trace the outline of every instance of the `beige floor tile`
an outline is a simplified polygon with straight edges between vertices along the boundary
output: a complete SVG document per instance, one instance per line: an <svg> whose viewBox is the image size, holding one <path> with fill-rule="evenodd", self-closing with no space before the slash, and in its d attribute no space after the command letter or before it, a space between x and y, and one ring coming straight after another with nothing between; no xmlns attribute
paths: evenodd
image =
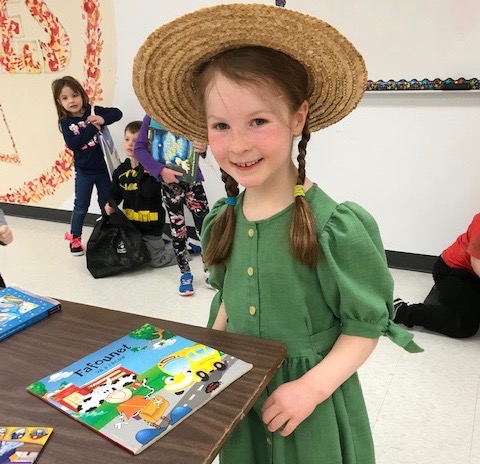
<svg viewBox="0 0 480 464"><path fill-rule="evenodd" d="M368 411L371 426L374 427L386 397L403 350L386 338L381 338L375 350L371 356L359 370L359 375Z"/></svg>
<svg viewBox="0 0 480 464"><path fill-rule="evenodd" d="M395 286L394 296L401 298L412 303L423 301L428 294L434 282L431 274L422 272L417 272L395 269L391 269L391 272L394 278Z"/></svg>
<svg viewBox="0 0 480 464"><path fill-rule="evenodd" d="M453 463L468 463L471 444L471 437L475 411L474 406L478 393L478 373L452 369L447 365L443 370L429 366L429 359L424 353L413 356L402 356L393 378L386 398L374 428L374 433L379 463L409 463L438 462L442 460Z"/></svg>
<svg viewBox="0 0 480 464"><path fill-rule="evenodd" d="M480 464L480 376L479 381L477 388L477 396L475 405L475 416L473 426L472 439L472 443L470 455L470 460L469 464Z"/></svg>

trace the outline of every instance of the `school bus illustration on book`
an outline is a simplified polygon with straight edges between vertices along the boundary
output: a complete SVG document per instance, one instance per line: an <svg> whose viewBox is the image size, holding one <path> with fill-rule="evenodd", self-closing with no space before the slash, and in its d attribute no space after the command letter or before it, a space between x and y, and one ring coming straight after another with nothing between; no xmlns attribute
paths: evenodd
<svg viewBox="0 0 480 464"><path fill-rule="evenodd" d="M210 374L216 370L225 370L227 366L222 360L221 355L219 351L203 344L196 344L192 346L182 349L163 359L158 363L158 368L169 376L165 378L165 390L181 395L186 389L195 383L201 381L205 382L209 380Z"/></svg>

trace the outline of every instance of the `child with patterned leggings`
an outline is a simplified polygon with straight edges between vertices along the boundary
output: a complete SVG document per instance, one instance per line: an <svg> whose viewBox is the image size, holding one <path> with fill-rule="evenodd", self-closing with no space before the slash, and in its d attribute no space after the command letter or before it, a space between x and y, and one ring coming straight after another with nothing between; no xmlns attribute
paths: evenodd
<svg viewBox="0 0 480 464"><path fill-rule="evenodd" d="M193 278L189 263L189 253L187 249L187 228L184 213L184 206L188 208L192 215L197 233L200 237L203 221L209 210L206 194L202 183L204 179L202 173L198 170L195 182L191 183L180 181L177 177L183 173L166 167L161 161L155 160L151 153L149 137L149 128L151 124L151 116L145 115L135 146L134 153L136 158L145 169L162 184L162 199L167 210L170 222L173 246L181 274L179 289L179 294L183 296L194 295ZM206 150L206 144L193 142L195 151L203 154ZM210 288L208 272L204 265L204 277L206 285Z"/></svg>

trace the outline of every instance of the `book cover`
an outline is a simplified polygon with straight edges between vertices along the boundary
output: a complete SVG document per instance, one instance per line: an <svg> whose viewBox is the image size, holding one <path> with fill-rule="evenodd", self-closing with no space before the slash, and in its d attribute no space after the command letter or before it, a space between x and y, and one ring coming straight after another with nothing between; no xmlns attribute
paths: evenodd
<svg viewBox="0 0 480 464"><path fill-rule="evenodd" d="M185 182L192 183L196 180L199 163L199 154L195 152L193 145L190 141L183 137L175 135L167 131L164 127L152 120L151 120L148 137L151 147L151 152L154 159L160 162L169 168L184 173L178 179Z"/></svg>
<svg viewBox="0 0 480 464"><path fill-rule="evenodd" d="M125 336L66 367L43 378L27 387L28 391L132 453L136 455L166 434L196 410L201 407L229 385L251 369L252 365L213 348L174 334L149 324L145 324Z"/></svg>
<svg viewBox="0 0 480 464"><path fill-rule="evenodd" d="M53 429L48 427L28 426L6 426L0 425L0 464L12 463L21 464L29 464L34 463L53 431Z"/></svg>
<svg viewBox="0 0 480 464"><path fill-rule="evenodd" d="M10 286L0 290L0 341L15 333L29 326L55 312L61 309L61 305L58 301L51 298L40 296L15 286Z"/></svg>

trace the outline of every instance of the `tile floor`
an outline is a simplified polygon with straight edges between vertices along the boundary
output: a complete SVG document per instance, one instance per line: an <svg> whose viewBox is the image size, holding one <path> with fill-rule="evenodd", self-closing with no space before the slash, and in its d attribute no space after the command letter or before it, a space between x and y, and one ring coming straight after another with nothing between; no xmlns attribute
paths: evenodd
<svg viewBox="0 0 480 464"><path fill-rule="evenodd" d="M360 374L373 430L378 464L480 464L480 334L471 339L455 340L421 330L415 330L416 341L425 349L425 353L410 355L383 338L374 353L360 370ZM117 310L167 319L202 326L206 325L209 304L213 293L203 285L201 259L195 256L191 263L195 281L196 294L192 297L180 297L177 293L179 273L176 266L164 269L147 269L128 274L96 280L91 277L85 265L85 258L74 258L69 255L67 242L63 242L63 233L68 227L64 224L12 217L7 219L14 232L15 241L0 251L0 266L7 284L16 284L37 293ZM413 302L423 300L432 285L431 275L392 269L396 287L395 294ZM84 237L89 237L92 228L85 228Z"/></svg>

